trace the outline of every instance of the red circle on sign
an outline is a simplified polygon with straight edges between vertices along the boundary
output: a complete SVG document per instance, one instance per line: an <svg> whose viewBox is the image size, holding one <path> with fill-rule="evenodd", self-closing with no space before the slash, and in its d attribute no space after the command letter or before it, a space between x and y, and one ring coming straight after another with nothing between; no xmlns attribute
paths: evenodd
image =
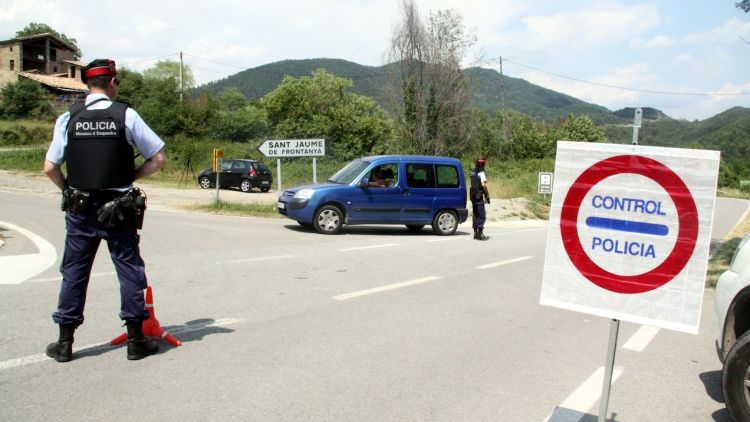
<svg viewBox="0 0 750 422"><path fill-rule="evenodd" d="M679 176L667 167L655 160L645 157L633 155L622 155L608 158L592 165L579 176L568 191L562 206L560 227L563 244L568 255L574 265L582 275L598 286L613 292L627 294L642 293L658 288L673 279L688 263L695 247L698 234L698 217L696 205L687 187ZM670 196L675 205L678 217L679 227L675 245L671 253L659 266L643 274L625 276L612 273L602 268L593 261L584 250L578 235L578 215L580 206L587 193L598 183L608 177L624 173L632 173L648 177L660 185Z"/></svg>

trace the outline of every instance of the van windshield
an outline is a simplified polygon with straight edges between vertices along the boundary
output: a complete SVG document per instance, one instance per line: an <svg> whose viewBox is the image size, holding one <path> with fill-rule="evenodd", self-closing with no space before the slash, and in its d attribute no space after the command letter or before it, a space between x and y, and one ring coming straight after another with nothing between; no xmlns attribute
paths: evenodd
<svg viewBox="0 0 750 422"><path fill-rule="evenodd" d="M366 161L360 160L354 160L349 163L344 167L337 172L326 181L330 183L343 184L350 184L368 167L370 163Z"/></svg>

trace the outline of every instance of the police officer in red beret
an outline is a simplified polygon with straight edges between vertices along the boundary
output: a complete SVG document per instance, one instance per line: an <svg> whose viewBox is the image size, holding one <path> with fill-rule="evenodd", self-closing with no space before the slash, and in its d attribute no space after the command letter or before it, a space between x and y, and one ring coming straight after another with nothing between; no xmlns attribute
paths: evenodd
<svg viewBox="0 0 750 422"><path fill-rule="evenodd" d="M52 314L53 321L59 325L59 339L47 347L45 354L59 362L71 361L74 332L84 321L84 308L91 270L100 242L105 239L119 280L121 299L120 317L125 323L128 332L127 357L130 361L140 359L158 352L158 344L144 337L142 323L150 314L145 308L144 291L147 286L144 262L140 255L138 230L145 210L145 198L138 188L133 187L133 181L152 175L164 167L167 159L163 151L164 143L131 107L115 100L119 83L115 62L108 59L97 59L82 69L81 80L88 86L89 92L84 102L76 103L56 120L52 141L44 161L44 172L63 192L66 227L65 249L60 269L63 276L57 310ZM136 168L134 148L146 160ZM67 170L67 179L61 168L64 162Z"/></svg>
<svg viewBox="0 0 750 422"><path fill-rule="evenodd" d="M470 199L472 203L472 225L474 232L474 239L483 241L489 239L489 236L484 235L483 230L486 219L485 200L488 205L490 202L490 197L487 184L487 178L485 172L486 159L477 159L475 162L475 168L470 174L471 181L470 192Z"/></svg>

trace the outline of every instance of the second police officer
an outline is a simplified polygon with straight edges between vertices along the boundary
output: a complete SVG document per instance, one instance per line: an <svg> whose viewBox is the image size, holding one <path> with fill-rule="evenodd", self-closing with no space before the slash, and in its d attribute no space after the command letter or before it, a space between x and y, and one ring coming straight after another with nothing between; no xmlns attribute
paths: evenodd
<svg viewBox="0 0 750 422"><path fill-rule="evenodd" d="M119 280L121 301L120 317L128 328L127 357L130 361L140 359L158 352L158 344L144 337L142 323L150 314L145 308L144 291L147 286L144 262L140 254L138 233L145 209L145 198L138 188L133 188L133 181L152 175L165 166L167 158L163 151L164 143L131 107L115 100L119 83L114 60L97 59L82 69L81 78L90 91L84 102L75 104L56 120L52 141L44 161L44 172L63 192L66 228L65 248L60 269L62 274L58 306L52 317L59 326L59 339L47 347L46 354L60 363L72 360L72 345L76 328L84 323L84 309L91 270L100 242L105 239ZM146 161L136 168L133 146ZM60 168L66 162L67 178Z"/></svg>
<svg viewBox="0 0 750 422"><path fill-rule="evenodd" d="M484 235L483 230L486 221L485 198L488 205L490 202L490 197L487 184L487 178L484 170L486 162L486 159L477 159L475 163L475 168L470 174L471 181L470 192L470 198L472 205L472 225L474 232L474 239L483 241L489 239L489 236Z"/></svg>

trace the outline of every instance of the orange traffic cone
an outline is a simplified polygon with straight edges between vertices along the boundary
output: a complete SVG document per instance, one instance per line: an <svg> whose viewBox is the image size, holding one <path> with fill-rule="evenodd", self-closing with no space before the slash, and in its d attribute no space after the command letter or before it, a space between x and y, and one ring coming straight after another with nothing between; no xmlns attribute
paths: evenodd
<svg viewBox="0 0 750 422"><path fill-rule="evenodd" d="M173 336L167 331L161 328L159 322L156 318L153 302L152 287L148 285L146 293L145 308L149 310L149 318L143 322L143 332L145 336L157 337L161 337L174 346L180 346L181 342ZM111 341L111 345L119 345L127 340L127 333L123 333Z"/></svg>

